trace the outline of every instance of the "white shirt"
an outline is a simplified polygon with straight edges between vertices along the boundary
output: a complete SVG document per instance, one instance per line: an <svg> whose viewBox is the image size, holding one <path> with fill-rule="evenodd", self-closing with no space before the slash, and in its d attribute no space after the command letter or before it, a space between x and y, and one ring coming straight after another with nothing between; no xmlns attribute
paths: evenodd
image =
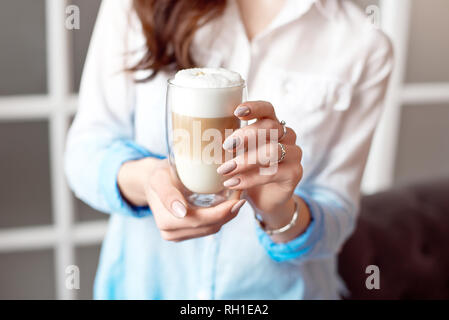
<svg viewBox="0 0 449 320"><path fill-rule="evenodd" d="M373 133L381 113L382 105L393 63L391 43L352 2L333 0L287 0L282 10L270 25L250 42L247 37L234 0L229 1L224 15L201 28L195 36L191 50L199 67L223 67L239 72L247 82L250 100L266 100L274 105L277 116L298 133L297 143L303 150L304 176L296 192L308 202L314 220L305 234L287 245L276 245L255 226L250 205L245 205L238 217L225 226L217 236L211 239L198 239L179 244L162 241L149 211L137 211L124 203L116 189L116 172L124 161L154 154L166 156L165 131L165 96L167 80L174 75L161 72L152 80L143 84L134 83L131 76L121 71L139 58L125 53L142 48L145 41L135 14L129 14L130 0L104 0L92 41L81 86L79 111L69 134L66 159L66 171L71 186L79 197L97 209L112 213L110 230L104 244L94 293L97 298L194 298L207 292L209 298L281 298L290 299L313 298L337 298L336 255L354 227L358 208L360 184ZM172 267L168 262L183 258L185 263ZM180 271L186 279L173 276ZM147 72L138 72L137 77L146 76ZM200 275L194 272L199 268L204 271Z"/></svg>

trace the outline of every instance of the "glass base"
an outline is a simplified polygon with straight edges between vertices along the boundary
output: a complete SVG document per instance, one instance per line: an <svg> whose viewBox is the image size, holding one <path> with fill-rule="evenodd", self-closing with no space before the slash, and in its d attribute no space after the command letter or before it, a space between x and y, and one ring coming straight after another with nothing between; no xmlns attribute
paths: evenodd
<svg viewBox="0 0 449 320"><path fill-rule="evenodd" d="M197 194L195 193L186 198L189 202L191 204L198 207L205 207L203 208L211 207L215 206L225 201L228 198L224 195L220 194Z"/></svg>

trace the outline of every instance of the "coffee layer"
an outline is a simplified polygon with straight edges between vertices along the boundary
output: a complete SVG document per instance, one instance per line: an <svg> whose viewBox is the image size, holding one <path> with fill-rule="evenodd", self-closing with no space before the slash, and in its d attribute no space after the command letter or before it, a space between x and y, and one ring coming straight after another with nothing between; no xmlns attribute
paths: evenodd
<svg viewBox="0 0 449 320"><path fill-rule="evenodd" d="M205 162L209 159L202 159L201 155L207 154L215 158L223 159L224 152L222 145L225 139L236 130L240 127L240 120L234 116L230 117L216 118L206 118L190 117L172 112L173 141L173 148L177 155L187 157ZM212 152L207 152L209 150Z"/></svg>
<svg viewBox="0 0 449 320"><path fill-rule="evenodd" d="M240 123L239 119L235 117L213 118L206 118L190 117L180 114L172 113L173 135L173 149L177 174L184 186L192 192L203 194L212 194L217 193L223 190L224 177L218 174L216 170L224 161L233 157L233 154L223 150L222 145L225 138L240 127Z"/></svg>

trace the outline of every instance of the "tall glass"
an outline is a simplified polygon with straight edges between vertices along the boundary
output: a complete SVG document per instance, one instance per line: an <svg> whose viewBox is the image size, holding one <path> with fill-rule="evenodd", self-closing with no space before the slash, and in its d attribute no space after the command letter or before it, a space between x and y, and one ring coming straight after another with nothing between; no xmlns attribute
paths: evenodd
<svg viewBox="0 0 449 320"><path fill-rule="evenodd" d="M222 145L225 139L237 129L241 127L241 122L233 113L236 107L246 99L246 85L221 88L192 88L175 85L170 79L168 83L166 105L166 134L173 181L192 205L202 207L214 206L228 199L231 192L223 186L224 178L215 171L219 166L226 161L233 158L234 154L223 150Z"/></svg>

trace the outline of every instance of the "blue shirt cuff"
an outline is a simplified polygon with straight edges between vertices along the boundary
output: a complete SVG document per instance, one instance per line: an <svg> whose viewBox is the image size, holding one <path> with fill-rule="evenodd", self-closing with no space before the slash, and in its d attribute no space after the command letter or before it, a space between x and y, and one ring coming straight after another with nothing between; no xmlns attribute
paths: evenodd
<svg viewBox="0 0 449 320"><path fill-rule="evenodd" d="M304 261L308 259L326 257L333 255L338 249L344 239L351 231L355 223L355 208L353 204L340 195L334 190L320 186L308 185L296 189L294 193L305 201L309 208L312 220L306 231L288 243L280 244L274 242L259 226L257 230L258 237L260 242L271 258L278 262L296 259L293 261Z"/></svg>
<svg viewBox="0 0 449 320"><path fill-rule="evenodd" d="M104 198L111 212L138 217L143 217L152 214L148 206L142 207L133 206L124 199L119 189L117 182L118 173L122 164L128 161L136 160L148 157L154 157L162 160L165 157L154 154L131 140L122 139L114 142L107 150L102 161L99 171L99 187L100 193Z"/></svg>
<svg viewBox="0 0 449 320"><path fill-rule="evenodd" d="M285 243L275 243L267 233L265 233L258 224L256 230L259 241L271 258L276 261L281 262L300 258L306 255L310 251L311 251L320 239L323 231L322 216L320 207L314 202L303 194L297 191L295 193L305 201L309 208L311 215L311 221L305 232L289 242Z"/></svg>

